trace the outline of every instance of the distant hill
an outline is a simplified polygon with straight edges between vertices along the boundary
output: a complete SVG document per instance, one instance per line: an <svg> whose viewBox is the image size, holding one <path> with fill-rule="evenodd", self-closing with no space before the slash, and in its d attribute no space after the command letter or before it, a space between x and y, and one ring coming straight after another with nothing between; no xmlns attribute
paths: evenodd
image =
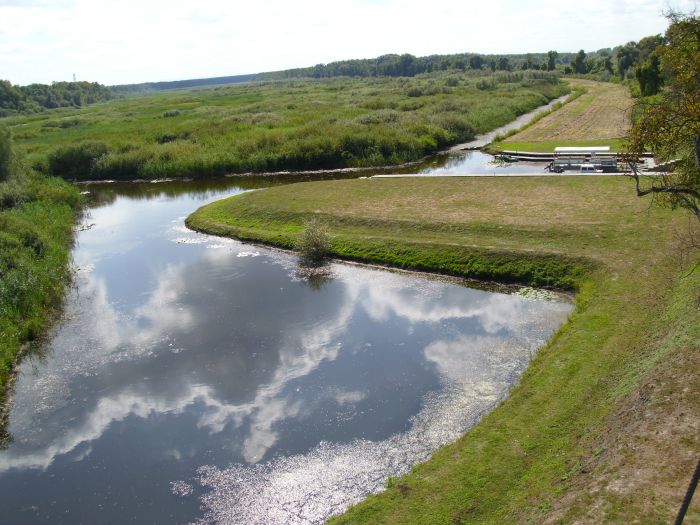
<svg viewBox="0 0 700 525"><path fill-rule="evenodd" d="M171 81L151 82L135 84L127 84L110 86L111 91L117 94L137 93L141 92L167 90L173 89L188 88L203 86L219 85L240 83L252 81L256 79L257 74L247 74L245 75L240 75L194 79Z"/></svg>

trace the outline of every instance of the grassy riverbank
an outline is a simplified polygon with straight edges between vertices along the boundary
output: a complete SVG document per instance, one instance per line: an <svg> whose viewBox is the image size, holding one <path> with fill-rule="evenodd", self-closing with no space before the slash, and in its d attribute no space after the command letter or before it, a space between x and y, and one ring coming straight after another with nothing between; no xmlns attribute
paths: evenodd
<svg viewBox="0 0 700 525"><path fill-rule="evenodd" d="M634 197L629 181L619 177L534 178L442 178L374 179L305 183L245 194L204 206L186 220L194 229L289 247L307 219L317 216L332 231L332 252L343 257L463 275L577 288L576 308L569 321L538 355L510 397L459 441L438 451L433 459L341 516L333 523L462 523L561 522L668 523L679 505L700 448L700 402L693 393L700 389L697 372L700 359L700 270L689 274L677 240L689 226L682 214L649 207L647 201Z"/></svg>
<svg viewBox="0 0 700 525"><path fill-rule="evenodd" d="M37 338L45 327L54 319L69 280L69 266L73 226L80 200L79 192L75 187L59 179L34 174L14 173L7 182L0 182L0 430L2 426L2 408L12 368L22 354L25 343Z"/></svg>
<svg viewBox="0 0 700 525"><path fill-rule="evenodd" d="M3 119L13 130L17 145L38 170L71 179L106 179L125 180L173 177L208 177L232 173L372 166L394 164L415 160L499 126L569 91L569 87L550 72L499 73L487 76L481 73L436 73L409 78L303 80L258 83L143 95L72 110L61 110L35 115Z"/></svg>

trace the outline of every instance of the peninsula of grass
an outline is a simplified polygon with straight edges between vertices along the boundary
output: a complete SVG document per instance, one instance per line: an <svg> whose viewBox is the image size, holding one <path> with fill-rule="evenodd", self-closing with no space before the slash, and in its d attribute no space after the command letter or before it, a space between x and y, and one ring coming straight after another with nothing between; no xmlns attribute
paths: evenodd
<svg viewBox="0 0 700 525"><path fill-rule="evenodd" d="M39 114L2 119L12 128L18 148L24 151L30 163L40 171L72 180L116 180L157 179L171 177L208 178L225 174L394 165L422 158L449 146L471 140L476 135L496 128L570 91L568 85L551 72L490 73L480 72L439 72L408 78L342 78L269 82L145 94L77 109L63 109Z"/></svg>
<svg viewBox="0 0 700 525"><path fill-rule="evenodd" d="M186 220L196 230L290 248L305 223L315 217L331 234L330 252L339 257L465 276L577 289L575 311L546 347L540 350L510 396L458 441L437 451L430 460L333 520L333 524L584 523L669 523L677 511L700 450L700 400L696 394L700 389L700 270L683 259L680 239L696 226L681 213L649 206L649 202L635 197L629 181L621 177L554 177L488 178L439 178L367 179L303 183L247 193L204 206ZM691 523L699 518L697 505L689 517Z"/></svg>

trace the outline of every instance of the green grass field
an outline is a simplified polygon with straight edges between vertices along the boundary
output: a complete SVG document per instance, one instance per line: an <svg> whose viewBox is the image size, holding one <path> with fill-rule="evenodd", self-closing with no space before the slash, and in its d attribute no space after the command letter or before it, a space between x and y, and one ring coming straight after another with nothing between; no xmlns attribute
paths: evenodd
<svg viewBox="0 0 700 525"><path fill-rule="evenodd" d="M677 510L700 451L700 411L698 367L700 362L700 269L691 270L678 242L694 225L681 213L649 206L649 202L635 197L630 181L621 177L369 179L304 183L247 193L202 207L186 220L189 226L202 231L288 247L312 216L326 224L332 235L331 251L341 257L467 276L576 288L576 309L549 344L539 352L509 398L458 441L437 451L431 460L333 520L333 524L584 523L670 523ZM695 504L687 521L697 524L700 514Z"/></svg>
<svg viewBox="0 0 700 525"><path fill-rule="evenodd" d="M567 85L549 73L533 72L482 77L469 74L439 73L411 78L333 79L258 83L193 90L164 92L116 100L77 110L60 110L29 116L3 119L12 129L16 144L38 170L71 179L151 179L169 177L208 177L233 173L387 165L416 160L450 145L471 139L474 135L498 127L568 91Z"/></svg>

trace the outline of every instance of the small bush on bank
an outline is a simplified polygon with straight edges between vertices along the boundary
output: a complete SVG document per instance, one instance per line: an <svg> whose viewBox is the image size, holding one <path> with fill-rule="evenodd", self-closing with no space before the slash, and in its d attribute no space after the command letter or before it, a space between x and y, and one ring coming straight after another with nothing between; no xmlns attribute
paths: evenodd
<svg viewBox="0 0 700 525"><path fill-rule="evenodd" d="M299 235L296 241L296 247L299 252L301 264L307 266L320 266L327 257L330 251L330 237L327 228L318 219L314 218L306 222L303 230Z"/></svg>

